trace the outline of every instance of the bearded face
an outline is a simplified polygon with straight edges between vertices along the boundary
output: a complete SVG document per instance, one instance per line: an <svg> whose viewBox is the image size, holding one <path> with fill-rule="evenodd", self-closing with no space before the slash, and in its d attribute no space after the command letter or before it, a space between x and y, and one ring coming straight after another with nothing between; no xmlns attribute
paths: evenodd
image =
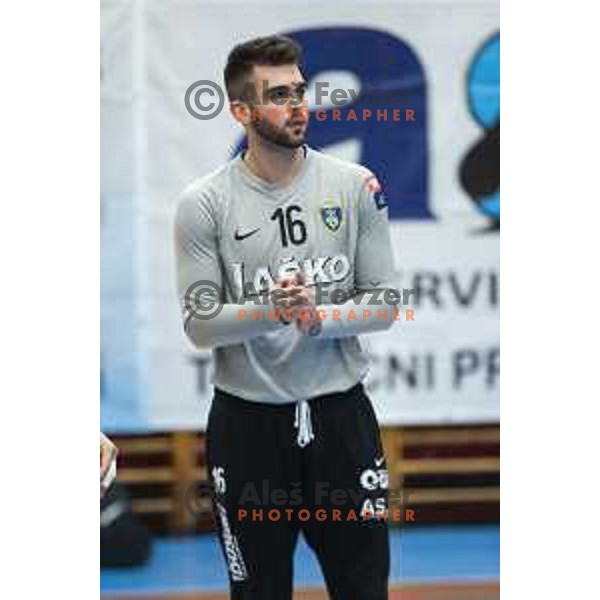
<svg viewBox="0 0 600 600"><path fill-rule="evenodd" d="M252 84L260 103L253 101L246 101L253 116L249 124L257 136L275 145L290 148L296 148L302 146L306 141L308 118L308 104L306 96L307 85L297 65L285 65L281 66L259 66L255 67Z"/></svg>

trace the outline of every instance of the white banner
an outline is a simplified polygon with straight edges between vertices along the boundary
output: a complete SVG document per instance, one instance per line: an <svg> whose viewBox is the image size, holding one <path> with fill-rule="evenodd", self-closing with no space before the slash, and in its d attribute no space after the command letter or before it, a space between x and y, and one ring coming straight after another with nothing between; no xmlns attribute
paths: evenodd
<svg viewBox="0 0 600 600"><path fill-rule="evenodd" d="M131 364L137 364L133 384L138 410L117 423L106 414L113 402L103 405L103 420L122 429L203 428L211 398L209 353L196 352L183 337L175 289L172 229L177 196L187 183L229 161L242 139L242 132L225 108L211 120L200 120L189 114L184 102L186 91L197 80L211 80L222 86L222 70L233 45L259 35L285 33L304 45L304 73L310 83L314 103L315 81L328 82L329 88L360 89L364 94L360 103L341 107L341 121L333 121L333 104L312 107L326 109L324 120L312 115L307 142L313 147L368 166L380 177L388 199L400 289L416 289L409 301L415 320L398 322L391 331L364 338L373 363L367 385L382 423L498 422L499 418L499 165L496 157L499 140L499 7L497 2L345 2L342 17L336 4L283 2L246 5L231 2L149 1L136 3L132 16L123 1L125 19L131 19L131 57L122 56L121 77L113 79L130 120L109 111L115 102L103 94L102 141L117 134L134 153L132 161L124 163L120 154L103 155L103 194L113 187L121 167L130 168L128 197L132 236L122 231L120 267L131 261L130 281L121 280L124 289L134 289L135 302L125 310L103 296L115 309L103 323L103 342L110 348L113 335L134 324ZM387 110L387 119L352 120L348 113L352 109ZM393 121L393 109L413 110L415 121ZM102 20L107 25L115 13L114 3L103 3ZM109 366L105 396L111 398ZM103 241L103 260L112 251Z"/></svg>

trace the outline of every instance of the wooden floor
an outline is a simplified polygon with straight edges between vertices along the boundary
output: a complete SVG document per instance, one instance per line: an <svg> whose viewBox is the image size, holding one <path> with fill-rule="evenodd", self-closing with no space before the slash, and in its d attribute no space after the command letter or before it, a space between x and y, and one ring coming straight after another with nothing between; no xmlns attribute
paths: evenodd
<svg viewBox="0 0 600 600"><path fill-rule="evenodd" d="M389 600L500 600L500 587L498 583L481 583L479 584L461 584L410 586L404 586L390 590ZM152 596L110 596L110 600L169 600L228 600L228 594L184 594L186 595ZM328 600L327 594L323 591L299 591L294 594L294 600Z"/></svg>

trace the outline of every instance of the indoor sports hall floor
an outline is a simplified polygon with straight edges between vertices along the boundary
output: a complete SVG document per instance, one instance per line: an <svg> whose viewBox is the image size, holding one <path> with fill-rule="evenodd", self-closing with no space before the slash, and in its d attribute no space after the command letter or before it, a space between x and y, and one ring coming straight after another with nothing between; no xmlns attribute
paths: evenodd
<svg viewBox="0 0 600 600"><path fill-rule="evenodd" d="M392 554L390 600L498 600L500 596L499 587L500 538L498 526L442 527L396 530L391 531L391 544ZM142 568L119 570L101 570L101 590L103 600L141 600L145 598L168 600L224 600L228 599L225 566L214 535L205 535L196 537L156 540L151 561ZM321 573L315 557L302 540L298 546L295 558L295 600L326 600Z"/></svg>

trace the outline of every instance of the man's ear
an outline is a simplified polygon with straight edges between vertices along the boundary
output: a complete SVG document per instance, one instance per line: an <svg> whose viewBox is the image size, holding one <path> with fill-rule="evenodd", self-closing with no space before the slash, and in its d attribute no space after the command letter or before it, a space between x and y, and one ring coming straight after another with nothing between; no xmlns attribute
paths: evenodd
<svg viewBox="0 0 600 600"><path fill-rule="evenodd" d="M234 100L229 103L230 112L234 119L240 124L245 126L249 124L251 119L251 113L250 109L246 103L242 101L238 100Z"/></svg>

